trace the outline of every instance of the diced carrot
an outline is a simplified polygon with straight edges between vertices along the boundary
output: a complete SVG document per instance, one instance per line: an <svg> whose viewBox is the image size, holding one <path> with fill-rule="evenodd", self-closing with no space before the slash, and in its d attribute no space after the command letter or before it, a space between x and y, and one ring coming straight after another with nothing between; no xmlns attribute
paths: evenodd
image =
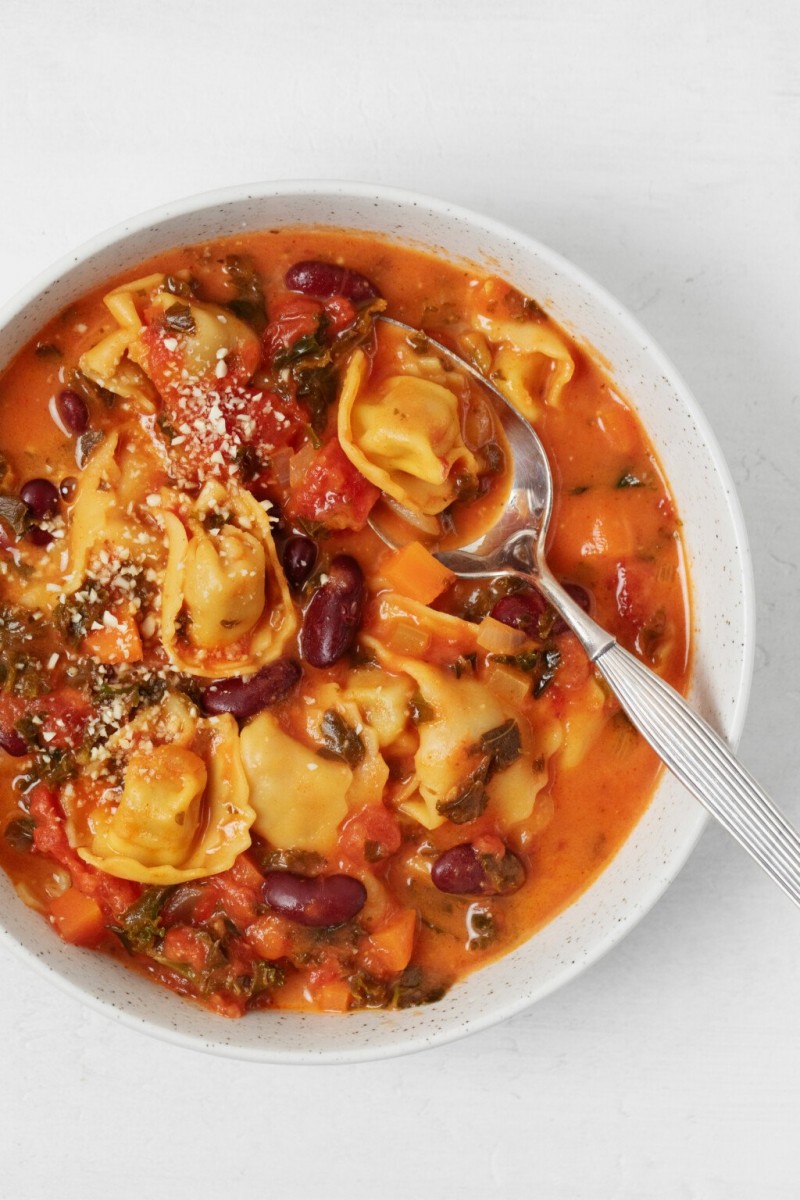
<svg viewBox="0 0 800 1200"><path fill-rule="evenodd" d="M369 935L365 945L362 949L362 956L372 973L389 975L401 972L408 966L412 954L416 929L416 913L412 910L404 910L388 923Z"/></svg>
<svg viewBox="0 0 800 1200"><path fill-rule="evenodd" d="M387 557L382 568L382 573L393 588L403 594L424 604L428 604L438 597L455 578L454 574L436 560L432 554L417 540L408 544Z"/></svg>
<svg viewBox="0 0 800 1200"><path fill-rule="evenodd" d="M111 611L112 622L87 634L83 641L83 650L91 656L106 664L116 664L142 661L143 648L138 626L132 611L126 605L117 607Z"/></svg>
<svg viewBox="0 0 800 1200"><path fill-rule="evenodd" d="M54 925L61 937L67 942L82 946L95 946L102 938L105 932L103 912L97 902L74 887L71 887L49 903L49 914Z"/></svg>
<svg viewBox="0 0 800 1200"><path fill-rule="evenodd" d="M352 994L349 985L343 980L331 980L309 988L313 995L314 1007L322 1011L333 1012L345 1012L349 1009L352 998Z"/></svg>

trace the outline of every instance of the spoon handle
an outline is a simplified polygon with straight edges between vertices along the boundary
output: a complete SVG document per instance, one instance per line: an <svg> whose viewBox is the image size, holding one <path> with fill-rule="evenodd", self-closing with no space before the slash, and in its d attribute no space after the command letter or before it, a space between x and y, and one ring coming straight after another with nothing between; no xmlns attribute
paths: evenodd
<svg viewBox="0 0 800 1200"><path fill-rule="evenodd" d="M655 750L672 772L747 851L796 904L800 905L800 837L760 786L738 761L722 740L673 688L621 646L615 643L601 651L594 661L634 725Z"/></svg>

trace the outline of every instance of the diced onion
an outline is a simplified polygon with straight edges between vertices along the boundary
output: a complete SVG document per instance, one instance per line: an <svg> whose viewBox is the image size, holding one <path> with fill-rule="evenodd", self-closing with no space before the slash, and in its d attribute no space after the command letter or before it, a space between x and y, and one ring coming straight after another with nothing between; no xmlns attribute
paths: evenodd
<svg viewBox="0 0 800 1200"><path fill-rule="evenodd" d="M405 521L428 535L435 537L440 536L442 531L440 523L436 517L414 512L384 493L381 498L388 507Z"/></svg>
<svg viewBox="0 0 800 1200"><path fill-rule="evenodd" d="M272 472L278 484L282 487L288 487L290 480L290 465L295 453L289 447L282 447L270 456L270 464Z"/></svg>
<svg viewBox="0 0 800 1200"><path fill-rule="evenodd" d="M531 692L530 678L511 666L501 663L490 663L487 668L486 675L486 681L489 688L502 699L507 701L514 706L520 706Z"/></svg>
<svg viewBox="0 0 800 1200"><path fill-rule="evenodd" d="M428 648L430 644L430 635L419 626L409 621L398 621L390 626L384 644L391 651L399 655L414 657L423 654Z"/></svg>
<svg viewBox="0 0 800 1200"><path fill-rule="evenodd" d="M292 490L298 488L304 480L311 463L315 456L316 452L310 441L297 453L291 459L289 463L289 485Z"/></svg>
<svg viewBox="0 0 800 1200"><path fill-rule="evenodd" d="M477 638L477 645L489 653L502 654L515 654L523 645L530 640L524 631L513 628L498 621L489 615L478 625Z"/></svg>

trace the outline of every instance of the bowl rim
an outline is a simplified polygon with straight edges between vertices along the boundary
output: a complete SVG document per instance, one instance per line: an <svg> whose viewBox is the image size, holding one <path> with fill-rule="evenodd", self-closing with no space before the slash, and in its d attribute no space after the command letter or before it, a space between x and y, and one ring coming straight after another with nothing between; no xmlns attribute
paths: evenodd
<svg viewBox="0 0 800 1200"><path fill-rule="evenodd" d="M739 552L737 582L741 588L742 649L736 695L724 718L723 738L735 749L742 735L751 690L755 655L755 591L752 556L741 505L728 464L713 429L683 377L655 339L620 301L583 269L536 238L500 220L455 203L413 190L359 181L312 179L290 179L233 185L188 195L140 212L102 230L65 253L27 282L0 307L0 330L69 271L117 242L161 223L234 202L284 196L331 196L422 207L443 218L460 221L506 240L512 240L581 287L591 299L599 303L654 362L692 418L724 491L727 513ZM413 1032L388 1044L319 1052L238 1046L182 1032L118 1007L78 985L45 962L0 923L0 943L35 971L70 996L115 1022L181 1047L240 1060L287 1065L338 1065L391 1058L447 1044L491 1027L525 1011L595 964L646 916L685 866L710 818L698 802L695 828L687 832L682 848L672 853L669 872L664 878L652 878L637 896L637 904L582 956L555 973L534 996L520 995L479 1016L416 1037Z"/></svg>

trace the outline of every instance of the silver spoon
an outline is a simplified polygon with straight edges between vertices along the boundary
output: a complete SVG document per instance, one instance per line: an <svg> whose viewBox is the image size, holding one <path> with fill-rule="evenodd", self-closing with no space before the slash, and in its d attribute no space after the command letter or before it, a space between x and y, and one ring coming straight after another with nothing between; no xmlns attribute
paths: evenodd
<svg viewBox="0 0 800 1200"><path fill-rule="evenodd" d="M736 839L796 904L800 905L800 836L714 731L672 687L620 645L579 607L546 567L545 541L553 503L552 475L545 451L532 426L513 408L500 391L473 366L423 332L403 322L381 315L377 319L425 339L431 348L482 384L498 401L496 410L513 456L513 480L506 508L497 523L473 542L455 550L435 552L435 557L458 576L470 578L494 578L500 575L519 576L532 582L577 636L589 658L606 681L630 720L676 777ZM399 544L375 521L370 522L375 533L394 549Z"/></svg>

